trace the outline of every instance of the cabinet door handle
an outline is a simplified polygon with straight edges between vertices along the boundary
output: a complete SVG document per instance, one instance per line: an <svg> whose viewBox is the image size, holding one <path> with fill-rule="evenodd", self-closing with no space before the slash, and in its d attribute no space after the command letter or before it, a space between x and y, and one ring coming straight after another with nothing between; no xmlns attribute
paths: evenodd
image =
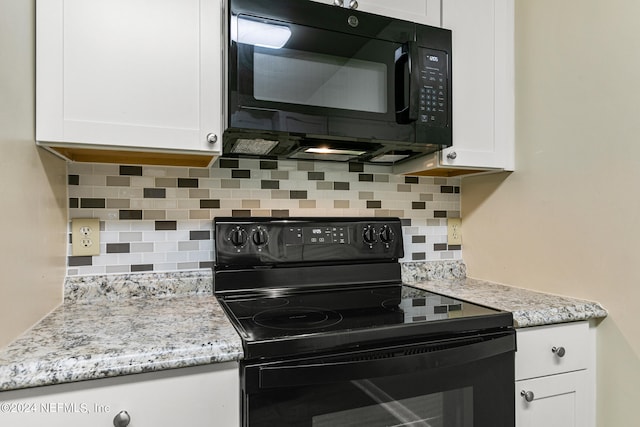
<svg viewBox="0 0 640 427"><path fill-rule="evenodd" d="M216 143L218 139L217 135L213 133L209 133L207 136L207 143L208 141L211 145L212 144Z"/></svg>
<svg viewBox="0 0 640 427"><path fill-rule="evenodd" d="M565 348L561 346L559 347L554 347L553 346L552 351L557 357L561 358L565 356L566 352Z"/></svg>
<svg viewBox="0 0 640 427"><path fill-rule="evenodd" d="M358 4L357 0L351 0L349 3L349 8L354 10L358 8Z"/></svg>
<svg viewBox="0 0 640 427"><path fill-rule="evenodd" d="M446 157L450 160L455 160L457 157L457 153L454 151L450 152L449 152Z"/></svg>
<svg viewBox="0 0 640 427"><path fill-rule="evenodd" d="M522 390L520 394L527 402L531 402L533 401L535 397L533 392L532 391L528 391Z"/></svg>
<svg viewBox="0 0 640 427"><path fill-rule="evenodd" d="M121 411L117 414L116 415L113 420L113 425L116 427L124 427L128 426L131 420L131 418L127 411L122 410L124 411Z"/></svg>
<svg viewBox="0 0 640 427"><path fill-rule="evenodd" d="M344 3L344 0L334 0L334 5L337 6L342 7Z"/></svg>

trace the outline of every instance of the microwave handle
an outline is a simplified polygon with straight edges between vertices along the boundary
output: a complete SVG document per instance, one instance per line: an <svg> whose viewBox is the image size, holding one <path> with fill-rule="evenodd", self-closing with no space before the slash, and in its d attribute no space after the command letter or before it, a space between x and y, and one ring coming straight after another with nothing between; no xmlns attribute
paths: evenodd
<svg viewBox="0 0 640 427"><path fill-rule="evenodd" d="M395 52L395 98L396 122L400 124L407 124L416 121L418 117L418 111L417 107L418 99L414 99L417 86L416 81L418 76L416 76L417 55L418 50L415 42L410 41L397 48ZM406 78L404 70L405 66L408 67L408 81L405 81Z"/></svg>
<svg viewBox="0 0 640 427"><path fill-rule="evenodd" d="M510 335L472 344L431 352L402 356L369 360L343 361L325 363L321 362L293 365L267 366L259 368L261 389L296 387L369 379L378 376L400 375L427 369L438 369L462 365L507 353L515 352L515 339Z"/></svg>

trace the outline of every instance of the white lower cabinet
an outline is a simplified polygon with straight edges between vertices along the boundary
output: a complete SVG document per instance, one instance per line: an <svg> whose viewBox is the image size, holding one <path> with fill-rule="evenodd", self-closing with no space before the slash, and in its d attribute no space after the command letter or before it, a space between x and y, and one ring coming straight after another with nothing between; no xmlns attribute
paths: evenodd
<svg viewBox="0 0 640 427"><path fill-rule="evenodd" d="M517 333L516 374L516 427L595 427L595 371L594 367L595 347L594 332L587 321L540 327L519 329Z"/></svg>
<svg viewBox="0 0 640 427"><path fill-rule="evenodd" d="M239 425L239 371L237 363L229 362L203 366L57 385L14 391L0 392L0 425L19 427L108 427L112 426L147 427L172 426L206 427L217 426L233 427Z"/></svg>

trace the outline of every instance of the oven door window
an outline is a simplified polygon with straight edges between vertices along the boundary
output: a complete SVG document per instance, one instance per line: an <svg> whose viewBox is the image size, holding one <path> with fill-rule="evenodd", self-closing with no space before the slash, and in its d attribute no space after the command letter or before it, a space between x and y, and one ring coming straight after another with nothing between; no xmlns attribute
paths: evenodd
<svg viewBox="0 0 640 427"><path fill-rule="evenodd" d="M315 28L263 19L259 21L242 15L232 18L232 37L237 58L235 74L238 99L238 107L274 109L317 115L326 115L394 120L395 114L389 88L394 88L394 52L400 45L395 43Z"/></svg>
<svg viewBox="0 0 640 427"><path fill-rule="evenodd" d="M348 361L326 361L320 359L291 363L282 362L276 366L247 366L244 378L244 427L290 426L373 427L401 426L422 427L514 427L514 354L512 350L503 353L450 366L421 369L420 366L428 366L430 354L419 354L397 358ZM466 346L456 350L464 353L450 352L444 355L447 361L473 358L474 349Z"/></svg>

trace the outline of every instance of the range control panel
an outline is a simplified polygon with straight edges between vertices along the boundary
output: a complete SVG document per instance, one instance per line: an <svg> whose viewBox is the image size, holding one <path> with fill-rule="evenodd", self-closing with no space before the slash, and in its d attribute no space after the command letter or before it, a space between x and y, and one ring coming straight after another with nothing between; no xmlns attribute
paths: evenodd
<svg viewBox="0 0 640 427"><path fill-rule="evenodd" d="M245 218L226 217L214 219L215 251L216 267L223 267L228 265L261 266L283 265L293 263L317 263L338 262L343 263L363 261L384 260L396 261L404 256L401 221L396 218Z"/></svg>

